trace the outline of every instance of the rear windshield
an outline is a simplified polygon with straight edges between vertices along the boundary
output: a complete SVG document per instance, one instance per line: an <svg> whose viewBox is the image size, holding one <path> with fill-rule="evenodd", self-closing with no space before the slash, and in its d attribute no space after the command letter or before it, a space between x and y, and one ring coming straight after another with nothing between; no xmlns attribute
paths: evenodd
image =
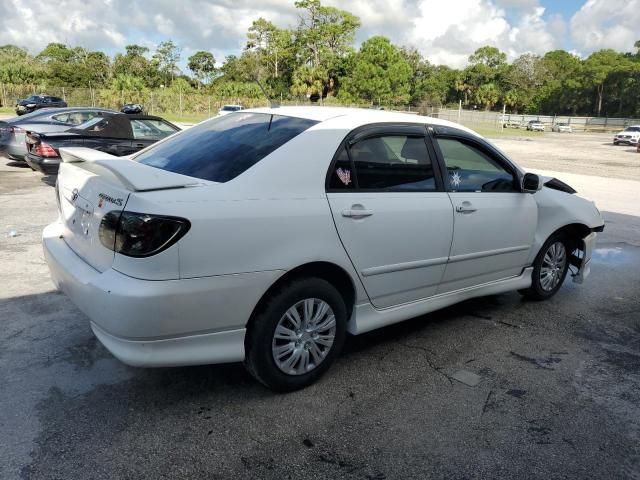
<svg viewBox="0 0 640 480"><path fill-rule="evenodd" d="M245 171L281 146L318 122L312 120L260 113L243 113L239 112L216 118L193 127L166 141L157 144L139 154L133 159L147 165L176 173L221 183L229 181Z"/></svg>

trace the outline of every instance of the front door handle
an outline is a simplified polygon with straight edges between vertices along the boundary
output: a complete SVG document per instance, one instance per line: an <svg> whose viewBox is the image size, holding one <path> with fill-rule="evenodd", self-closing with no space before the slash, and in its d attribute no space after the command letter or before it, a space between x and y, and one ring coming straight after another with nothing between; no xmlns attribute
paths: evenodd
<svg viewBox="0 0 640 480"><path fill-rule="evenodd" d="M356 218L363 218L371 216L374 212L371 210L365 209L361 204L357 204L348 209L342 210L341 214L343 217Z"/></svg>
<svg viewBox="0 0 640 480"><path fill-rule="evenodd" d="M455 210L459 213L472 213L478 210L474 208L470 202L464 202L463 201L462 205L456 206Z"/></svg>

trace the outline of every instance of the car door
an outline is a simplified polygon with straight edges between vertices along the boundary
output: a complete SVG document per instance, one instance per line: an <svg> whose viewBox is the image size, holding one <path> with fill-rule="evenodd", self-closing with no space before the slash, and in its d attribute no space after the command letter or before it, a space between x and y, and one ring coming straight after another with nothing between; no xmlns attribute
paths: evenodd
<svg viewBox="0 0 640 480"><path fill-rule="evenodd" d="M525 267L533 244L538 214L536 201L531 194L521 192L518 171L494 149L485 143L470 136L448 136L435 133L434 145L443 169L446 173L445 183L454 208L454 231L449 260L438 293L442 293L475 286L520 274Z"/></svg>
<svg viewBox="0 0 640 480"><path fill-rule="evenodd" d="M452 239L453 213L451 202L445 191L433 150L426 140L424 126L400 126L369 127L348 137L337 153L328 173L327 196L339 236L362 282L373 305L379 309L423 299L434 294L444 272Z"/></svg>

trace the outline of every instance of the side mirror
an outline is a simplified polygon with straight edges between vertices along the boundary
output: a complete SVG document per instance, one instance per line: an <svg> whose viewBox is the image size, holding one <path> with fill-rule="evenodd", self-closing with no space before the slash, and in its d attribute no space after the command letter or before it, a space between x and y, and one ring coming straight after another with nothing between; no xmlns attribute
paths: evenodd
<svg viewBox="0 0 640 480"><path fill-rule="evenodd" d="M535 193L541 189L542 187L540 179L538 175L531 173L526 173L522 178L521 189L523 193Z"/></svg>

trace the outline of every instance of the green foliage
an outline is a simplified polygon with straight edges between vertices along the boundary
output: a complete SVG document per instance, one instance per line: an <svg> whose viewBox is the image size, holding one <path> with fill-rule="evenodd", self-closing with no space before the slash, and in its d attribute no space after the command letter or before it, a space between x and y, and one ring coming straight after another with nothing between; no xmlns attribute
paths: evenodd
<svg viewBox="0 0 640 480"><path fill-rule="evenodd" d="M193 72L196 79L201 83L209 83L211 79L216 72L217 71L214 56L210 52L204 51L198 51L188 59L188 68Z"/></svg>
<svg viewBox="0 0 640 480"><path fill-rule="evenodd" d="M212 98L242 101L247 104L266 103L265 94L274 99L318 98L327 103L406 105L420 106L456 104L461 100L464 105L488 109L507 109L512 112L572 115L640 116L640 39L634 45L634 51L624 53L607 50L596 51L584 60L563 50L551 51L542 56L524 54L508 63L506 53L493 46L483 46L470 55L468 64L463 70L430 64L416 48L398 47L382 36L369 37L356 52L353 41L360 24L359 17L337 7L324 5L321 0L297 0L299 22L294 28L280 28L267 18L256 18L248 29L245 48L236 55L229 55L219 69L211 52L197 51L186 60L190 77L179 71L181 47L170 40L160 42L154 50L135 44L128 45L111 59L102 52L52 42L35 55L15 45L0 45L0 104L11 104L17 95L45 92L67 95L73 104L100 103L115 107L127 100L154 105L160 111L210 111ZM65 93L63 87L83 87L90 93L74 97L75 93ZM197 101L186 100L186 92Z"/></svg>
<svg viewBox="0 0 640 480"><path fill-rule="evenodd" d="M375 36L364 42L355 58L355 65L350 77L343 79L344 98L352 99L356 98L365 99L373 103L401 105L407 103L410 97L410 81L412 77L412 71L411 66L399 49L392 44L387 38L380 36Z"/></svg>
<svg viewBox="0 0 640 480"><path fill-rule="evenodd" d="M167 40L160 43L157 48L155 54L153 55L153 59L157 64L159 70L162 74L165 86L169 86L179 72L177 64L179 61L181 56L179 47L171 40Z"/></svg>

